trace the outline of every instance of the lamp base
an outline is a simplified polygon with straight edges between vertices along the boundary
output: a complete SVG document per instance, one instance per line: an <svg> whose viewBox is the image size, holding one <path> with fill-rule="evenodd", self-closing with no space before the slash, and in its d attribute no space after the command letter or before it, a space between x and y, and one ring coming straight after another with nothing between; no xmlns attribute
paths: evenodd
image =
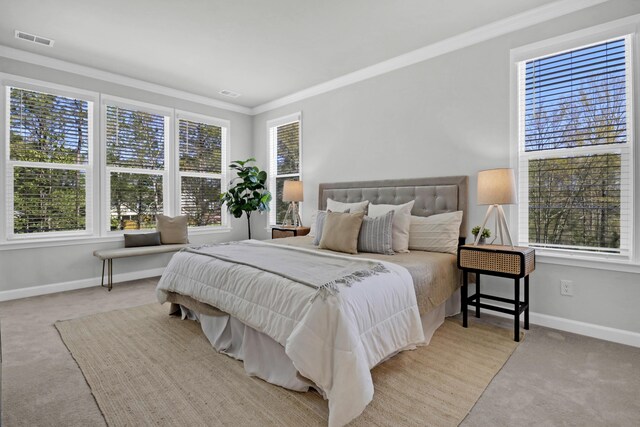
<svg viewBox="0 0 640 427"><path fill-rule="evenodd" d="M503 209L501 205L494 204L489 206L482 225L480 229L474 242L474 246L477 246L479 242L486 225L486 224L494 209L496 210L495 226L495 230L496 234L494 238L491 243L495 242L497 238L499 232L500 240L501 244L504 245L504 236L507 236L510 247L513 249L514 247L509 228L507 223L505 214Z"/></svg>
<svg viewBox="0 0 640 427"><path fill-rule="evenodd" d="M289 206L285 214L283 221L283 226L290 226L297 227L302 226L302 222L300 217L297 203L292 201Z"/></svg>

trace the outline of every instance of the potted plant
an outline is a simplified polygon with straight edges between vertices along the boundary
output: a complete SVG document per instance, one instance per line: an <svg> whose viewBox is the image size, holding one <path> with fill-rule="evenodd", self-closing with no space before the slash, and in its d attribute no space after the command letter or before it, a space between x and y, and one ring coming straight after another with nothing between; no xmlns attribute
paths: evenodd
<svg viewBox="0 0 640 427"><path fill-rule="evenodd" d="M491 232L488 228L484 228L481 236L479 242L479 244L483 244L486 242L486 238L492 237L491 236ZM475 226L471 231L474 237L474 241L480 231L481 226Z"/></svg>
<svg viewBox="0 0 640 427"><path fill-rule="evenodd" d="M246 214L248 227L248 238L251 239L251 225L250 221L251 213L255 211L263 212L269 210L269 203L272 198L271 193L266 189L267 173L261 170L256 166L248 164L256 161L253 157L243 161L234 161L228 166L232 169L236 170L237 177L230 181L231 188L226 192L219 195L224 205L226 204L228 211L236 218L242 217L243 213Z"/></svg>

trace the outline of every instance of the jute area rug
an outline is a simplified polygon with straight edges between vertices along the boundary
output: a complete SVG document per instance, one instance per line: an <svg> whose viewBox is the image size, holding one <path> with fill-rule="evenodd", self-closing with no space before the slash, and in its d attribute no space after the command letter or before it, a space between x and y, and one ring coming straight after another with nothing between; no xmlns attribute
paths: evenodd
<svg viewBox="0 0 640 427"><path fill-rule="evenodd" d="M170 425L197 426L327 426L328 404L315 392L301 393L290 391L245 374L242 363L216 352L203 334L198 323L169 316L167 307L154 304L108 312L73 320L57 322L56 326L63 340L80 367L109 426ZM454 426L460 423L517 346L512 339L512 331L474 323L466 330L457 321L446 321L435 334L429 346L401 353L373 369L375 395L365 412L350 424L354 426L403 426L407 425Z"/></svg>

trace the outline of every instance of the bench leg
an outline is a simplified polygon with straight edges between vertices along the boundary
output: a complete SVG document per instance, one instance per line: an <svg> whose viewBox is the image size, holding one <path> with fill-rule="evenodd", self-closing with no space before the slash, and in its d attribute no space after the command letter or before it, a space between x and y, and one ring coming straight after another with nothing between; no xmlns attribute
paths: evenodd
<svg viewBox="0 0 640 427"><path fill-rule="evenodd" d="M104 280L105 268L105 264L106 260L103 259L102 268L101 283L101 287L104 287Z"/></svg>
<svg viewBox="0 0 640 427"><path fill-rule="evenodd" d="M109 259L108 262L108 290L109 292L112 290L113 280L112 274L113 266L113 259Z"/></svg>

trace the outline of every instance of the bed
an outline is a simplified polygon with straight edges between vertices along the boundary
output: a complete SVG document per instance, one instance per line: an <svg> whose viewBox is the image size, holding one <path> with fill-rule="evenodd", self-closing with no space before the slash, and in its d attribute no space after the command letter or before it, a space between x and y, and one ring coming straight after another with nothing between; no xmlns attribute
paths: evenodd
<svg viewBox="0 0 640 427"><path fill-rule="evenodd" d="M329 426L344 425L359 415L373 398L373 383L369 372L373 367L400 352L428 344L431 337L447 316L459 313L459 295L460 277L453 254L420 251L391 255L365 253L347 255L319 249L311 243L312 237L302 236L265 242L249 241L186 250L174 255L157 286L158 301L171 303L171 311L189 319L199 321L206 336L216 350L243 361L247 373L283 387L303 392L315 389L329 401ZM318 210L325 210L328 199L348 203L368 200L373 204L402 204L415 199L411 214L424 217L447 212L464 211L459 236L467 235L467 176L319 184ZM333 273L348 268L368 272L356 283L335 280L327 282ZM315 286L311 277L319 276L322 286ZM225 251L238 251L232 261ZM274 259L287 266L274 267ZM309 275L309 281L300 271Z"/></svg>

